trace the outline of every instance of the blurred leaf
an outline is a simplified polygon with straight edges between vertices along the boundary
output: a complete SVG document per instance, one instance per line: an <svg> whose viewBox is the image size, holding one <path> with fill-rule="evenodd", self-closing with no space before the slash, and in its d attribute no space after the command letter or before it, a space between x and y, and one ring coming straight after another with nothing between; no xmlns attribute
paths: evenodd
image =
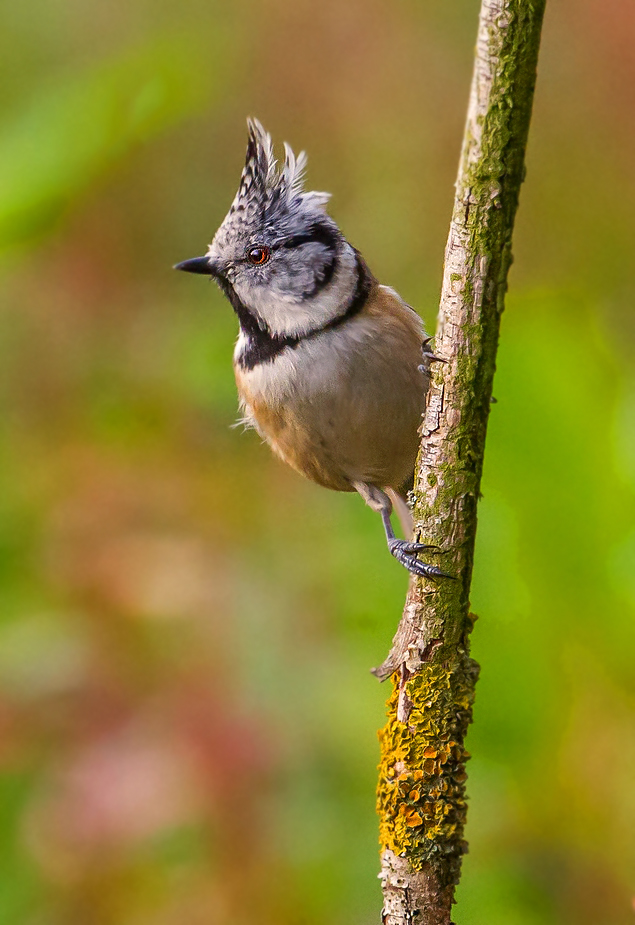
<svg viewBox="0 0 635 925"><path fill-rule="evenodd" d="M14 121L0 128L0 252L43 233L61 217L73 199L135 147L209 103L213 73L224 60L220 48L205 46L195 37L187 34L177 39L161 35L144 45L80 74L38 95Z"/></svg>
<svg viewBox="0 0 635 925"><path fill-rule="evenodd" d="M25 811L32 793L33 776L23 773L5 772L0 779L0 860L3 872L3 886L0 892L0 921L5 925L18 925L27 921L33 921L30 917L37 907L41 907L43 899L43 887L33 859L25 849L21 832Z"/></svg>

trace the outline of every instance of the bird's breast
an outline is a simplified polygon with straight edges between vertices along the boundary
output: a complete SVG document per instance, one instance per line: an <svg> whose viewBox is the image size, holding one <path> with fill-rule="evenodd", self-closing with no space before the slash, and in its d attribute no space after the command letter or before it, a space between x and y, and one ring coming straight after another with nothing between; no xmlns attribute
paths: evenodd
<svg viewBox="0 0 635 925"><path fill-rule="evenodd" d="M236 382L246 418L284 461L316 483L338 490L351 490L351 481L368 481L380 485L400 487L413 470L418 444L418 428L425 401L427 378L421 370L422 327L417 315L400 302L387 312L383 293L348 324L303 340L281 352L274 360L245 369L235 362Z"/></svg>

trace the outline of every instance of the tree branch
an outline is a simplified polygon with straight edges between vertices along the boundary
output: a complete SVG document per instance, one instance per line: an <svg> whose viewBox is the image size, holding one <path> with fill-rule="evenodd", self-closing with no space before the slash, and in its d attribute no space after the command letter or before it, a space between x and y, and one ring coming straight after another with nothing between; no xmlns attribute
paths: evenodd
<svg viewBox="0 0 635 925"><path fill-rule="evenodd" d="M416 536L442 548L438 563L458 580L411 580L403 616L386 662L374 672L382 680L392 674L394 689L388 703L388 721L380 736L382 752L378 793L385 925L405 925L416 920L423 925L447 925L466 844L462 838L466 815L464 738L469 724L478 666L469 656L469 635L474 619L468 611L476 527L476 517L500 321L510 262L512 233L522 179L545 0L482 0L473 78L445 263L435 351L445 361L435 365L424 417L415 489Z"/></svg>

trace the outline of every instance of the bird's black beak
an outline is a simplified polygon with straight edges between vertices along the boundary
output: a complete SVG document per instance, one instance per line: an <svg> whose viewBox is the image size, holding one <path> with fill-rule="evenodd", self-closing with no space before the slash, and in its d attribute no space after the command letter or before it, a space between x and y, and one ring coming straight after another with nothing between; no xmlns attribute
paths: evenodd
<svg viewBox="0 0 635 925"><path fill-rule="evenodd" d="M217 269L211 260L206 256L186 260L175 265L174 269L192 273L200 274L210 276L216 276Z"/></svg>

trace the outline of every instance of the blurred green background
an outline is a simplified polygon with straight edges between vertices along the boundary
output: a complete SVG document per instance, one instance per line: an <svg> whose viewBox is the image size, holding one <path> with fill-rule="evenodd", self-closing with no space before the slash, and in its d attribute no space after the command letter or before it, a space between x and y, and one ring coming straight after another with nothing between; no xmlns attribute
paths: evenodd
<svg viewBox="0 0 635 925"><path fill-rule="evenodd" d="M387 555L378 519L356 497L324 492L277 463L254 435L229 429L237 414L230 358L237 322L215 286L171 272L173 262L202 253L233 197L243 162L247 114L257 115L274 135L310 152L309 185L333 191L332 213L382 281L397 287L433 327L471 69L478 0L282 2L32 0L4 6L0 46L0 281L2 293L0 720L0 922L4 925L365 925L379 921L380 898L374 794L379 728L387 691L367 671L384 658L401 610L408 576ZM489 432L473 592L475 656L483 665L470 741L470 844L455 915L457 925L624 925L633 922L635 886L635 328L634 295L635 6L628 0L562 0L548 4L538 87Z"/></svg>

